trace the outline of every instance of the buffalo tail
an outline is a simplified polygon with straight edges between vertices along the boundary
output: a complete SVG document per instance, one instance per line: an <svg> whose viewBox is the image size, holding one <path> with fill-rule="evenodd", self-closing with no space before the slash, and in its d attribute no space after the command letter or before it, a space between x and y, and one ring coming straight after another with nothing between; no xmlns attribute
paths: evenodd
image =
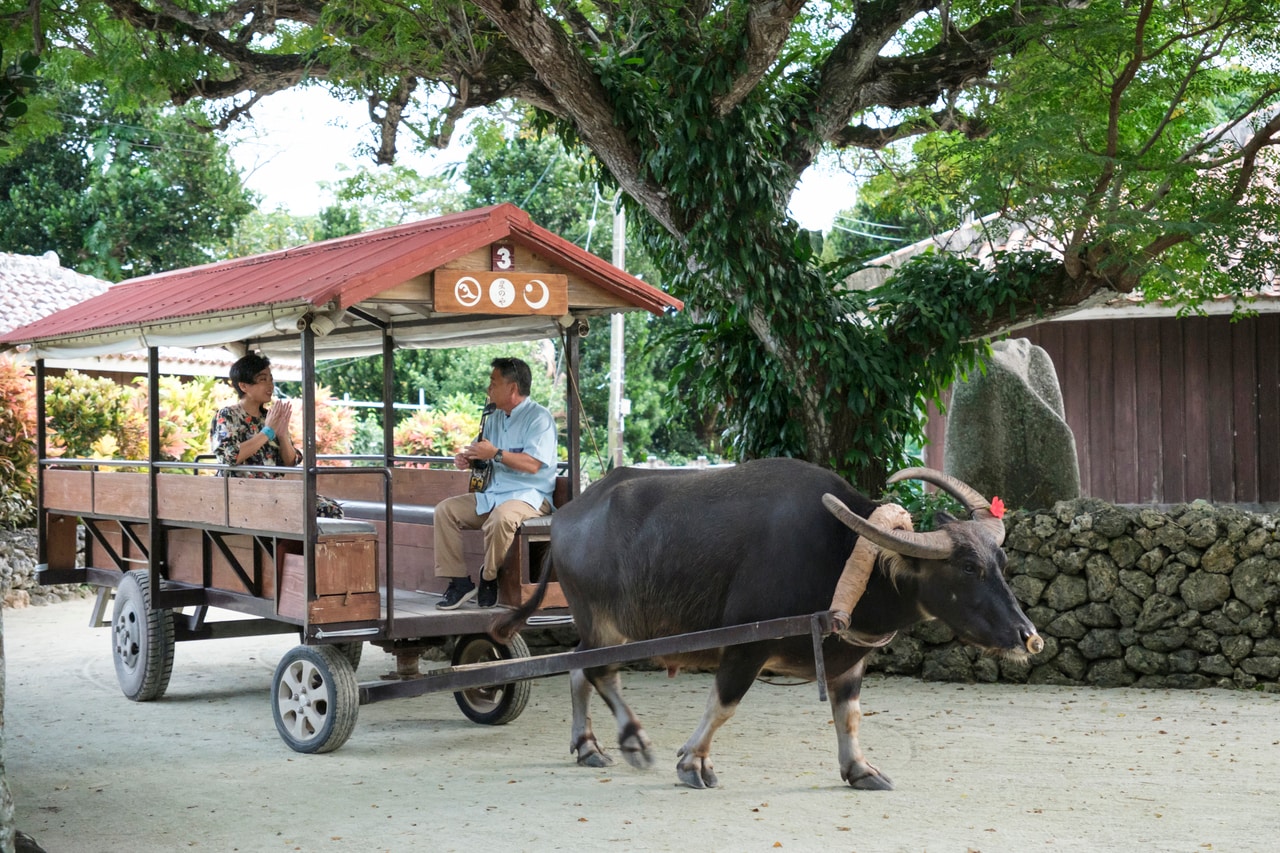
<svg viewBox="0 0 1280 853"><path fill-rule="evenodd" d="M543 562L541 576L532 596L517 608L498 617L489 628L489 636L497 642L505 644L524 626L528 618L541 606L552 572L551 551L548 547Z"/></svg>

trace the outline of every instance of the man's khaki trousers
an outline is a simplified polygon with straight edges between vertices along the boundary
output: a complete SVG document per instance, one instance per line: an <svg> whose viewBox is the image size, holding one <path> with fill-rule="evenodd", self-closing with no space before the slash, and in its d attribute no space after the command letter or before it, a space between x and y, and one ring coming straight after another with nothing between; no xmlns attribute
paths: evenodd
<svg viewBox="0 0 1280 853"><path fill-rule="evenodd" d="M434 529L435 577L467 577L469 573L464 563L462 530L482 530L485 547L485 557L481 578L493 581L505 559L519 527L526 519L550 513L551 506L544 500L541 511L520 500L509 500L500 504L487 514L481 515L476 512L476 496L470 493L447 498L435 505L433 524Z"/></svg>

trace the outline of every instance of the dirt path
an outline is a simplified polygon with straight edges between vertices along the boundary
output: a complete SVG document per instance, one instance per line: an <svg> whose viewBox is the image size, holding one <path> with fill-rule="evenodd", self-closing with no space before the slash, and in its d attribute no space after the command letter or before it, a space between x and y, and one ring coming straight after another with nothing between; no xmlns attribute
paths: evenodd
<svg viewBox="0 0 1280 853"><path fill-rule="evenodd" d="M483 845L515 850L892 851L1270 851L1280 826L1280 697L1258 693L948 685L875 678L864 689L863 747L898 786L894 793L856 793L839 780L829 709L812 686L756 686L717 740L713 754L722 788L698 792L675 784L674 754L702 713L710 676L627 674L626 692L663 756L654 771L578 769L569 754L567 677L538 681L526 713L505 728L466 722L448 694L364 706L352 740L334 754L308 757L291 752L276 735L268 705L271 670L292 641L288 636L179 644L170 690L160 702L136 704L123 699L116 684L105 629L89 629L87 602L4 613L7 666L5 757L18 823L51 853L142 851L371 851L474 850ZM359 676L368 681L391 669L391 658L369 646ZM599 700L592 708L602 740L612 727Z"/></svg>

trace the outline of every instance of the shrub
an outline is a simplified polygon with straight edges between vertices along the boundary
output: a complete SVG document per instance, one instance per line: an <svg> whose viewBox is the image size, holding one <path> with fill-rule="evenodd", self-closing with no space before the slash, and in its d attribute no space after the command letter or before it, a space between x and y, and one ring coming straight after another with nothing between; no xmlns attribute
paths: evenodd
<svg viewBox="0 0 1280 853"><path fill-rule="evenodd" d="M318 386L315 393L316 427L316 454L330 454L345 455L351 453L356 432L356 415L349 407L334 403L335 396L327 386ZM301 406L295 405L290 424L292 437L299 438L303 435L303 420Z"/></svg>
<svg viewBox="0 0 1280 853"><path fill-rule="evenodd" d="M458 396L446 400L434 409L419 410L398 425L394 432L397 453L407 455L452 456L460 448L474 441L480 429L479 408L466 396Z"/></svg>
<svg viewBox="0 0 1280 853"><path fill-rule="evenodd" d="M209 437L213 418L218 410L236 402L236 395L227 383L214 377L198 377L185 381L173 376L163 376L159 378L161 431L161 458L179 461L194 461L197 455L209 452ZM134 380L138 390L140 422L145 425L147 400L146 379L141 377ZM142 458L148 454L144 441Z"/></svg>
<svg viewBox="0 0 1280 853"><path fill-rule="evenodd" d="M128 425L134 388L119 385L109 379L89 377L74 370L67 370L63 376L50 376L46 383L45 406L49 432L50 455L62 455L73 458L103 458L103 453L94 449L95 444L109 436L122 455L134 450L138 441L136 425Z"/></svg>
<svg viewBox="0 0 1280 853"><path fill-rule="evenodd" d="M6 355L0 355L0 526L18 527L26 525L34 518L36 489L35 412L34 378L28 366Z"/></svg>

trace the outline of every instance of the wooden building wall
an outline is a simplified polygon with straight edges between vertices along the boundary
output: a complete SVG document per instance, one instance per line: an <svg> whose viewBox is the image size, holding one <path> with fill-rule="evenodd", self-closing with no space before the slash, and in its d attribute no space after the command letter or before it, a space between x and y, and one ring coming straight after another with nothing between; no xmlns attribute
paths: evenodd
<svg viewBox="0 0 1280 853"><path fill-rule="evenodd" d="M1228 317L1165 317L1063 321L1037 325L1019 333L1047 351L1057 370L1067 420L1075 436L1083 494L1117 503L1179 503L1201 498L1217 503L1266 504L1280 503L1280 314L1266 314L1232 323ZM931 408L925 459L931 467L944 468L945 420Z"/></svg>

